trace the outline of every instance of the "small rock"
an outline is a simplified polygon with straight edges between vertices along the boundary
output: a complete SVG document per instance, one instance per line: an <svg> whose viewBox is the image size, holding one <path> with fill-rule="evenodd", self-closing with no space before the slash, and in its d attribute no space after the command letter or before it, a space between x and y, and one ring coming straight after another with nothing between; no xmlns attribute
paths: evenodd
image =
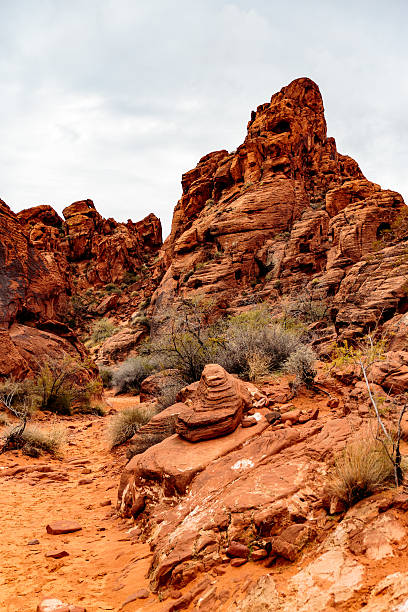
<svg viewBox="0 0 408 612"><path fill-rule="evenodd" d="M130 603L138 599L146 599L148 598L150 594L148 590L146 589L141 589L129 596L122 604L120 608L120 610L121 610Z"/></svg>
<svg viewBox="0 0 408 612"><path fill-rule="evenodd" d="M256 561L264 559L268 556L267 553L267 551L263 549L258 549L251 552L251 559L252 561Z"/></svg>
<svg viewBox="0 0 408 612"><path fill-rule="evenodd" d="M28 540L27 545L38 545L40 543L38 539L34 539L29 541Z"/></svg>
<svg viewBox="0 0 408 612"><path fill-rule="evenodd" d="M229 557L233 557L247 559L249 555L250 551L248 547L247 546L243 544L238 542L232 541L226 551L226 553Z"/></svg>
<svg viewBox="0 0 408 612"><path fill-rule="evenodd" d="M267 413L266 413L265 417L269 424L272 424L280 420L281 418L281 413L277 411L271 411Z"/></svg>
<svg viewBox="0 0 408 612"><path fill-rule="evenodd" d="M297 422L301 414L301 413L300 409L295 409L281 414L281 418L282 422L287 423L285 422L295 423Z"/></svg>
<svg viewBox="0 0 408 612"><path fill-rule="evenodd" d="M247 561L247 559L239 558L233 558L235 559L231 559L230 565L233 567L239 567L246 563Z"/></svg>
<svg viewBox="0 0 408 612"><path fill-rule="evenodd" d="M251 427L257 424L257 420L255 418L251 417L243 417L241 423L242 427L245 428Z"/></svg>
<svg viewBox="0 0 408 612"><path fill-rule="evenodd" d="M103 507L108 506L112 504L112 501L110 500L104 500L106 501L100 502L100 506Z"/></svg>
<svg viewBox="0 0 408 612"><path fill-rule="evenodd" d="M53 535L57 535L70 533L78 531L82 529L81 525L78 522L69 520L61 520L53 522L47 525L46 528L47 533Z"/></svg>
<svg viewBox="0 0 408 612"><path fill-rule="evenodd" d="M169 594L172 599L178 599L181 597L182 593L174 588L172 589L170 589Z"/></svg>
<svg viewBox="0 0 408 612"><path fill-rule="evenodd" d="M335 397L331 397L327 402L327 406L331 408L337 408L339 405L339 399Z"/></svg>
<svg viewBox="0 0 408 612"><path fill-rule="evenodd" d="M94 481L91 479L81 479L78 481L78 485L85 485L90 484Z"/></svg>
<svg viewBox="0 0 408 612"><path fill-rule="evenodd" d="M59 559L70 555L69 554L67 551L63 550L53 550L55 551L50 551L45 554L46 557L49 558Z"/></svg>
<svg viewBox="0 0 408 612"><path fill-rule="evenodd" d="M86 612L85 608L67 604L56 598L47 597L39 604L37 608L37 612Z"/></svg>

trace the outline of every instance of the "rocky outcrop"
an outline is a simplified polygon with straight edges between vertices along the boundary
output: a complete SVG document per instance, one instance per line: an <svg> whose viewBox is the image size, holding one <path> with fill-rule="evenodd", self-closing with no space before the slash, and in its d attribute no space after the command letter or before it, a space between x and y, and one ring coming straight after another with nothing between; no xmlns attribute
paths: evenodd
<svg viewBox="0 0 408 612"><path fill-rule="evenodd" d="M129 222L125 224L103 219L96 210L91 199L73 203L64 210L65 221L48 205L37 206L14 214L4 202L0 200L0 327L2 338L0 353L0 376L26 376L45 357L56 357L68 354L83 360L87 352L72 329L66 324L72 296L79 296L88 288L122 281L127 274L136 276L136 272L145 266L145 258L155 253L161 244L161 223L153 214L138 223ZM121 329L122 335L105 348L105 353L123 359L146 333L144 326L139 329ZM95 308L94 316L99 316L114 307L118 307L119 296L105 296L101 299L100 312Z"/></svg>
<svg viewBox="0 0 408 612"><path fill-rule="evenodd" d="M262 408L253 428L238 428L230 435L214 440L209 440L192 444L174 435L133 458L123 472L119 494L119 506L122 514L136 516L154 551L150 574L152 588L156 590L169 583L179 587L189 582L203 567L207 569L222 563L232 541L260 551L254 558L262 559L269 555L272 560L278 556L293 560L308 542L316 538L316 527L326 503L323 486L325 475L333 459L333 454L341 450L352 434L357 436L362 424L361 418L351 415L343 419L327 418L292 426L281 424L270 427Z"/></svg>
<svg viewBox="0 0 408 612"><path fill-rule="evenodd" d="M86 352L70 330L58 322L58 317L65 307L67 299L67 284L56 259L52 254L38 251L31 243L24 231L17 217L4 202L0 201L0 325L2 340L0 348L0 376L11 376L22 377L29 374L34 363L38 361L42 353L51 354L55 351L78 356ZM35 329L36 325L43 329Z"/></svg>
<svg viewBox="0 0 408 612"><path fill-rule="evenodd" d="M176 431L181 437L192 442L216 438L233 432L242 420L244 409L249 410L252 406L251 398L244 384L236 378L227 373L221 366L214 364L207 364L204 369L193 400L189 402L190 406L178 416Z"/></svg>
<svg viewBox="0 0 408 612"><path fill-rule="evenodd" d="M404 256L399 243L403 238L405 207L402 197L367 180L354 160L337 152L335 140L327 137L322 98L317 85L306 77L294 81L252 112L245 141L235 152L217 151L204 156L195 168L182 176L183 194L174 211L172 231L163 248L166 272L152 300L153 329L159 328L168 315L168 307L184 297L200 294L211 299L215 309L232 310L266 299L279 309L280 299L296 300L299 293L307 291L327 305L339 335L362 334L372 327L373 321L386 320L406 309Z"/></svg>

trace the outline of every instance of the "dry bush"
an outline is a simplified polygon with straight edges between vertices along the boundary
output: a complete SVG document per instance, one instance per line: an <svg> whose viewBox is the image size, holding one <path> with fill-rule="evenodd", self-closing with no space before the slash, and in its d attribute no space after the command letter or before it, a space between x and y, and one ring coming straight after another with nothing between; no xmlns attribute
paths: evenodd
<svg viewBox="0 0 408 612"><path fill-rule="evenodd" d="M159 412L176 403L177 401L177 396L181 389L186 386L186 381L176 376L172 376L165 379L165 380L161 385L159 394L157 398L158 406L158 412Z"/></svg>
<svg viewBox="0 0 408 612"><path fill-rule="evenodd" d="M35 382L31 390L36 406L42 410L47 410L59 414L72 414L74 405L77 412L88 409L92 397L101 393L102 387L98 379L88 379L89 374L85 365L68 356L61 360L49 358L42 363Z"/></svg>
<svg viewBox="0 0 408 612"><path fill-rule="evenodd" d="M248 368L248 379L253 382L260 379L261 377L265 376L270 373L269 364L269 359L267 356L257 353L255 353L247 358Z"/></svg>
<svg viewBox="0 0 408 612"><path fill-rule="evenodd" d="M112 388L112 384L113 372L112 368L104 366L99 366L99 374L102 380L103 386L103 387L107 389L111 389Z"/></svg>
<svg viewBox="0 0 408 612"><path fill-rule="evenodd" d="M394 473L394 465L385 446L381 441L370 436L365 438L349 443L341 454L337 457L334 469L327 486L327 490L330 496L338 498L347 508L352 506L360 500L392 484Z"/></svg>
<svg viewBox="0 0 408 612"><path fill-rule="evenodd" d="M153 359L147 356L138 356L129 358L118 366L112 377L112 386L116 388L121 393L129 393L138 394L140 390L140 386L143 380L155 371L157 367Z"/></svg>
<svg viewBox="0 0 408 612"><path fill-rule="evenodd" d="M60 448L65 438L64 432L59 428L53 428L45 430L33 425L28 425L21 431L18 430L18 425L11 425L1 432L1 438L5 443L12 438L14 448L21 448L23 453L33 457L37 457L43 454L49 454L53 456L57 455Z"/></svg>
<svg viewBox="0 0 408 612"><path fill-rule="evenodd" d="M108 432L108 436L111 449L124 443L131 439L137 431L151 419L156 413L156 407L152 404L141 404L137 406L126 408L113 417L109 425Z"/></svg>
<svg viewBox="0 0 408 612"><path fill-rule="evenodd" d="M284 364L284 368L286 372L296 375L295 384L298 386L304 384L308 387L312 386L317 372L315 368L316 356L312 349L308 346L303 345L291 354Z"/></svg>

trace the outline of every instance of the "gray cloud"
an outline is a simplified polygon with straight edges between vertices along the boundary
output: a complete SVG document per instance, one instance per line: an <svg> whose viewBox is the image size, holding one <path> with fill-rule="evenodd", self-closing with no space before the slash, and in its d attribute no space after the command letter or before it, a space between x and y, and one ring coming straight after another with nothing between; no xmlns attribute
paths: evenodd
<svg viewBox="0 0 408 612"><path fill-rule="evenodd" d="M250 111L294 78L307 75L320 85L325 102L328 133L336 138L339 150L354 157L369 179L408 195L406 119L406 102L408 97L407 40L405 33L408 11L405 0L376 1L294 0L285 4L268 0L217 0L152 0L148 3L135 0L3 0L0 5L0 30L2 45L0 57L1 101L0 132L0 196L16 210L40 203L51 203L59 210L76 199L91 197L103 215L136 220L153 211L160 216L167 234L175 202L179 199L181 173L193 167L202 155L219 148L233 149L243 140Z"/></svg>

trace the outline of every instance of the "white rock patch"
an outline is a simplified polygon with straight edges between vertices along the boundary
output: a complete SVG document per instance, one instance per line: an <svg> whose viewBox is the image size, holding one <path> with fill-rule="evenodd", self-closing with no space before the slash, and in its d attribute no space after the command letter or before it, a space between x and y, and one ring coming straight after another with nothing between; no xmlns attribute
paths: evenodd
<svg viewBox="0 0 408 612"><path fill-rule="evenodd" d="M240 460L239 460L233 465L231 469L236 470L243 469L247 469L253 467L254 467L254 463L249 459L242 459Z"/></svg>

